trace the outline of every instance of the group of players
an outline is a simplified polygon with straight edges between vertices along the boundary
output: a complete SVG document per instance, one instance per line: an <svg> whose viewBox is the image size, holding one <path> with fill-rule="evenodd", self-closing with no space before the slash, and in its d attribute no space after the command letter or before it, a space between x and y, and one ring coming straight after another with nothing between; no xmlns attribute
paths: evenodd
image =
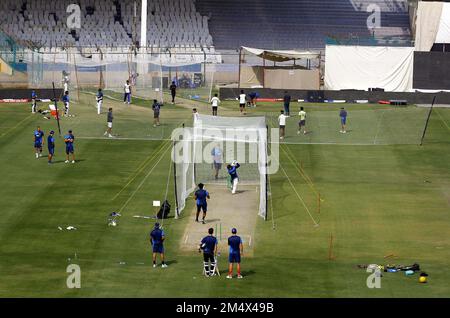
<svg viewBox="0 0 450 318"><path fill-rule="evenodd" d="M72 159L71 163L75 163L74 141L75 139L72 130L69 130L67 134L64 136L64 140L66 148L66 157L65 164L70 162L69 158L71 154ZM35 155L36 159L42 158L42 154L44 143L44 138L45 134L38 125L38 127L34 132L34 141ZM48 158L48 164L53 164L53 159L55 152L55 133L52 129L49 134L47 138Z"/></svg>
<svg viewBox="0 0 450 318"><path fill-rule="evenodd" d="M286 104L285 106L285 110L281 110L278 119L280 138L282 141L285 137L286 118L290 117L288 112L286 115ZM297 134L300 135L303 131L303 134L307 135L306 124L306 113L304 107L300 107L299 116L300 119L298 123L298 127ZM346 126L348 113L342 106L339 113L340 122L341 126L340 133L347 133Z"/></svg>
<svg viewBox="0 0 450 318"><path fill-rule="evenodd" d="M217 267L217 256L220 255L218 251L218 241L214 234L214 228L208 228L208 235L201 240L198 251L203 253L203 264L205 276L210 277L216 275L216 273L220 273ZM234 264L236 264L237 274L237 278L239 279L243 278L241 271L241 256L243 256L243 243L241 237L237 235L237 229L233 228L231 231L232 236L228 237L229 255L228 262L229 260L227 279L233 279L233 274ZM161 263L161 267L165 268L169 266L165 263L164 248L165 233L159 223L155 223L154 229L150 232L150 240L152 247L152 254L153 268L157 267L156 259L158 254L160 255Z"/></svg>

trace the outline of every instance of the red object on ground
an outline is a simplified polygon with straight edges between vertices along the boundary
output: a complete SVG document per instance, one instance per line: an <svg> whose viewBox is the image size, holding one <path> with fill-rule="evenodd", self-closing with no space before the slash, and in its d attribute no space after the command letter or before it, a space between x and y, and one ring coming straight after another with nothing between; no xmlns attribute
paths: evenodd
<svg viewBox="0 0 450 318"><path fill-rule="evenodd" d="M390 101L381 100L377 102L380 104L389 104L390 106Z"/></svg>

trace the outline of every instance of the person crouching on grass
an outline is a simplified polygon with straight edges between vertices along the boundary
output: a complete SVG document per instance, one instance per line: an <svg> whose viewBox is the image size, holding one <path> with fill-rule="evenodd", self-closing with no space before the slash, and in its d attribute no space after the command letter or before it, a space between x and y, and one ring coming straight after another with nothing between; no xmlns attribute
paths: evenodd
<svg viewBox="0 0 450 318"><path fill-rule="evenodd" d="M210 195L209 195L208 191L204 190L204 184L200 183L199 182L198 187L199 188L194 194L194 198L196 201L197 209L196 218L195 222L199 222L198 218L201 210L202 212L203 210L202 224L206 224L205 219L207 211L207 199L210 199Z"/></svg>
<svg viewBox="0 0 450 318"><path fill-rule="evenodd" d="M201 241L199 248L199 252L203 251L204 265L204 272L207 277L214 276L216 271L216 267L217 263L216 264L217 249L218 243L217 238L213 236L214 231L213 228L208 228L208 236L205 236Z"/></svg>
<svg viewBox="0 0 450 318"><path fill-rule="evenodd" d="M243 256L243 246L241 237L237 236L237 232L236 228L232 228L232 236L228 237L229 253L229 269L228 274L226 278L231 279L233 276L233 264L236 263L237 265L237 278L244 278L241 274L241 265L240 267L241 260L241 256Z"/></svg>
<svg viewBox="0 0 450 318"><path fill-rule="evenodd" d="M152 257L153 265L154 269L157 265L156 264L156 255L160 253L161 265L162 268L166 268L168 264L165 264L164 257L164 248L163 243L165 239L165 235L163 230L160 228L160 224L159 223L155 223L154 228L150 234L150 240L152 247Z"/></svg>
<svg viewBox="0 0 450 318"><path fill-rule="evenodd" d="M153 100L152 109L154 113L154 123L153 127L155 127L160 126L160 122L159 118L160 114L160 110L161 106L156 99Z"/></svg>

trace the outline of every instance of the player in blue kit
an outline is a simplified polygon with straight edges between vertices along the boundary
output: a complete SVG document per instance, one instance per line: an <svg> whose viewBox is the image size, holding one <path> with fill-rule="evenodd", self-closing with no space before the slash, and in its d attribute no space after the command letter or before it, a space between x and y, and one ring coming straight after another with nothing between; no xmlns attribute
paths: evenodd
<svg viewBox="0 0 450 318"><path fill-rule="evenodd" d="M347 111L343 108L341 108L339 116L340 116L341 122L341 128L340 133L346 133L346 125Z"/></svg>
<svg viewBox="0 0 450 318"><path fill-rule="evenodd" d="M72 130L69 130L67 135L64 136L64 141L66 145L66 159L65 163L69 163L69 156L71 153L72 157L72 163L75 163L74 147L73 145L75 137L74 136L72 132Z"/></svg>
<svg viewBox="0 0 450 318"><path fill-rule="evenodd" d="M36 113L37 111L37 95L35 91L33 90L31 94L32 108L32 113Z"/></svg>
<svg viewBox="0 0 450 318"><path fill-rule="evenodd" d="M69 92L67 91L63 94L62 101L64 105L64 116L67 117L69 116L69 109L70 103Z"/></svg>
<svg viewBox="0 0 450 318"><path fill-rule="evenodd" d="M216 271L216 263L217 249L218 243L217 238L213 236L214 231L213 228L208 228L208 236L204 237L201 241L199 249L199 252L203 251L204 263L204 271L206 276L214 276Z"/></svg>
<svg viewBox="0 0 450 318"><path fill-rule="evenodd" d="M199 189L195 192L194 197L196 201L197 209L196 218L196 222L199 222L198 218L201 210L203 211L202 223L205 224L205 219L207 211L207 199L210 199L210 195L209 195L208 191L204 190L204 184L200 183L198 185Z"/></svg>
<svg viewBox="0 0 450 318"><path fill-rule="evenodd" d="M52 160L54 153L55 146L54 131L50 131L50 133L47 139L48 153L48 163L51 164L52 164Z"/></svg>
<svg viewBox="0 0 450 318"><path fill-rule="evenodd" d="M239 180L238 173L237 175L237 170L240 166L240 164L235 160L234 160L231 165L227 165L227 170L229 174L230 186L231 184L232 190L232 194L234 194L236 193L237 187Z"/></svg>
<svg viewBox="0 0 450 318"><path fill-rule="evenodd" d="M232 236L228 237L229 253L229 269L227 277L229 279L231 279L233 274L233 264L236 263L237 265L237 278L244 278L241 274L241 269L240 265L241 261L241 255L243 255L243 245L241 237L237 236L237 232L236 228L232 228Z"/></svg>
<svg viewBox="0 0 450 318"><path fill-rule="evenodd" d="M36 159L37 159L42 156L42 147L44 143L43 141L44 133L39 126L38 126L36 130L34 132L34 143L35 153Z"/></svg>
<svg viewBox="0 0 450 318"><path fill-rule="evenodd" d="M154 228L150 234L150 241L152 245L152 254L153 266L155 269L156 265L156 254L160 254L161 261L162 265L161 266L162 268L166 268L168 264L165 264L164 257L164 248L163 243L165 239L165 235L163 230L160 228L160 224L156 222Z"/></svg>

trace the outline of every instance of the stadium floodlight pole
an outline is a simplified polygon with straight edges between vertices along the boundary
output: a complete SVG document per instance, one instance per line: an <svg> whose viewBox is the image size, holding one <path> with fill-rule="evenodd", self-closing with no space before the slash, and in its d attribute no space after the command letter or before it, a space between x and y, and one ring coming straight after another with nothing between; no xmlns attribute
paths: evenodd
<svg viewBox="0 0 450 318"><path fill-rule="evenodd" d="M140 47L146 47L147 45L147 0L142 0L141 13L141 30Z"/></svg>
<svg viewBox="0 0 450 318"><path fill-rule="evenodd" d="M53 94L54 100L54 104L56 112L57 125L58 125L59 136L61 137L61 131L59 117L59 113L57 105L57 100L55 90L55 86L54 82L52 82Z"/></svg>
<svg viewBox="0 0 450 318"><path fill-rule="evenodd" d="M423 141L426 133L428 124L433 108L436 98L436 94L433 98L431 106L429 110L425 125L421 139L420 146L424 145L423 144Z"/></svg>

